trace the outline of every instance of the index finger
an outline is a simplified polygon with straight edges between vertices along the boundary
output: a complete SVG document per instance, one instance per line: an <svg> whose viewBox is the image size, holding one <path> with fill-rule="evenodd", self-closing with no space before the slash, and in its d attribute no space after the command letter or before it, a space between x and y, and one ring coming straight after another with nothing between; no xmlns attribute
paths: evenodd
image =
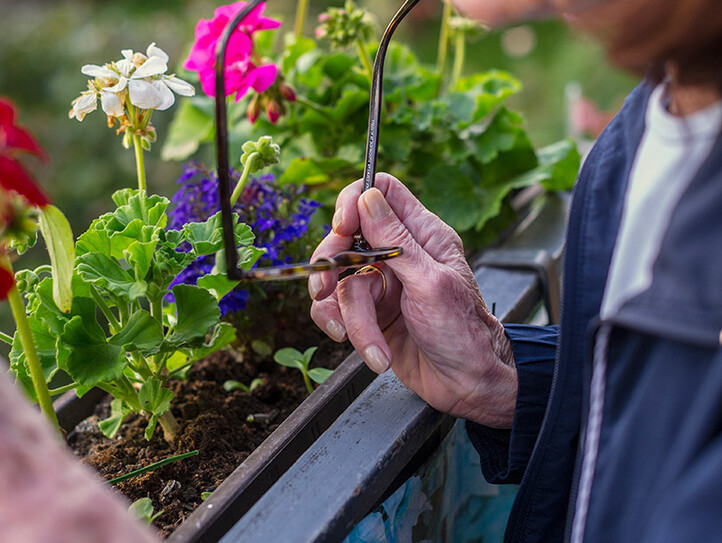
<svg viewBox="0 0 722 543"><path fill-rule="evenodd" d="M378 173L375 178L375 186L383 195L394 214L409 232L415 241L438 262L454 265L463 251L460 239L453 229L425 207L404 184L394 177L385 173ZM360 219L357 204L363 190L362 179L350 184L340 192L337 200L333 223L334 232L339 235L352 236L360 227Z"/></svg>

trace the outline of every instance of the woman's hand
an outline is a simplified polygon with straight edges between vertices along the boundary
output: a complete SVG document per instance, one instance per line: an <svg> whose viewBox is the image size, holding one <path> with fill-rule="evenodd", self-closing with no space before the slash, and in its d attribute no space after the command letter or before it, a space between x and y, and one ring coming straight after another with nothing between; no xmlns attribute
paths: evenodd
<svg viewBox="0 0 722 543"><path fill-rule="evenodd" d="M511 347L501 325L489 312L465 258L460 238L452 229L424 207L398 180L387 174L377 174L375 188L362 193L361 180L349 185L339 195L333 220L333 231L320 243L313 256L313 260L330 257L349 248L355 232L361 227L365 237L373 247L401 246L405 254L377 265L381 271L349 276L339 282L337 272L330 271L313 274L309 280L309 291L313 300L311 315L316 324L337 342L348 338L372 370L382 373L392 366L399 379L435 408L447 413L498 428L510 427L514 409L517 384ZM386 291L381 276L385 275Z"/></svg>

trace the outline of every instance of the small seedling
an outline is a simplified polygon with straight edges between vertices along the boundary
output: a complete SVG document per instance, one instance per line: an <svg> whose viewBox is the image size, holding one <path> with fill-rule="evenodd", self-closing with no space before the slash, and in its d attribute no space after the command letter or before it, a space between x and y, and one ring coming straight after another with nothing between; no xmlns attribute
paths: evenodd
<svg viewBox="0 0 722 543"><path fill-rule="evenodd" d="M309 394L313 392L313 388L311 380L319 384L323 382L330 376L333 371L325 368L315 368L309 369L309 365L317 347L314 346L309 348L303 353L293 348L284 348L277 351L274 356L274 360L281 365L297 369L302 373L305 384Z"/></svg>
<svg viewBox="0 0 722 543"><path fill-rule="evenodd" d="M249 393L253 392L256 389L264 384L264 379L260 378L252 379L251 384L247 385L239 381L233 380L228 380L224 382L223 387L225 391L230 392L234 390L241 390L242 392Z"/></svg>
<svg viewBox="0 0 722 543"><path fill-rule="evenodd" d="M204 501L210 497L212 493L213 492L206 491L201 493L201 499Z"/></svg>
<svg viewBox="0 0 722 543"><path fill-rule="evenodd" d="M154 508L150 498L146 497L137 500L129 506L129 511L132 515L141 520L145 520L148 525L149 525L159 516L164 512L164 509L154 514Z"/></svg>

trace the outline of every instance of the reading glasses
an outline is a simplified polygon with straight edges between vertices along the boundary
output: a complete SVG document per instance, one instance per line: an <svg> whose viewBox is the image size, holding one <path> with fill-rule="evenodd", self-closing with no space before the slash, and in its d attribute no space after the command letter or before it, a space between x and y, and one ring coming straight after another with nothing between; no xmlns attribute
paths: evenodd
<svg viewBox="0 0 722 543"><path fill-rule="evenodd" d="M250 0L241 12L227 25L221 38L216 53L215 102L216 146L219 189L225 258L228 278L233 280L250 281L273 281L303 278L314 272L338 269L364 268L378 262L399 256L403 253L402 247L372 248L359 230L354 236L353 246L329 259L321 259L312 263L303 263L269 267L261 267L245 271L238 268L238 257L235 240L230 199L231 189L225 83L225 60L227 45L232 34L240 23L264 0ZM384 61L390 39L401 21L420 0L406 0L392 19L382 36L374 62L369 108L369 113L363 181L363 192L373 187L376 170L380 118L382 103L382 90Z"/></svg>

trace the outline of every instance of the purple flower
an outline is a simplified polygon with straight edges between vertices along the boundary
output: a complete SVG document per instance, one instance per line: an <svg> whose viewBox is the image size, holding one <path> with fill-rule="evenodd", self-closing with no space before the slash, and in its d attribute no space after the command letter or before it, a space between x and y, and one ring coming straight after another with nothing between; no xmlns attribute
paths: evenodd
<svg viewBox="0 0 722 543"><path fill-rule="evenodd" d="M301 197L304 188L295 186L280 187L272 174L250 178L233 211L238 213L241 221L249 225L256 235L255 246L266 249L266 253L258 262L267 265L279 265L307 259L307 249L314 240L309 239L309 229L311 218L322 205L318 202ZM180 229L188 222L204 221L219 210L218 182L217 173L209 170L202 164L195 162L184 165L183 173L178 180L180 187L172 199L175 206L169 213L169 229ZM199 277L210 272L214 262L214 255L208 255L198 259L179 274L172 284L195 284ZM223 315L232 314L245 308L250 295L247 290L235 289L221 300L219 304ZM240 172L231 170L231 180L239 180Z"/></svg>

